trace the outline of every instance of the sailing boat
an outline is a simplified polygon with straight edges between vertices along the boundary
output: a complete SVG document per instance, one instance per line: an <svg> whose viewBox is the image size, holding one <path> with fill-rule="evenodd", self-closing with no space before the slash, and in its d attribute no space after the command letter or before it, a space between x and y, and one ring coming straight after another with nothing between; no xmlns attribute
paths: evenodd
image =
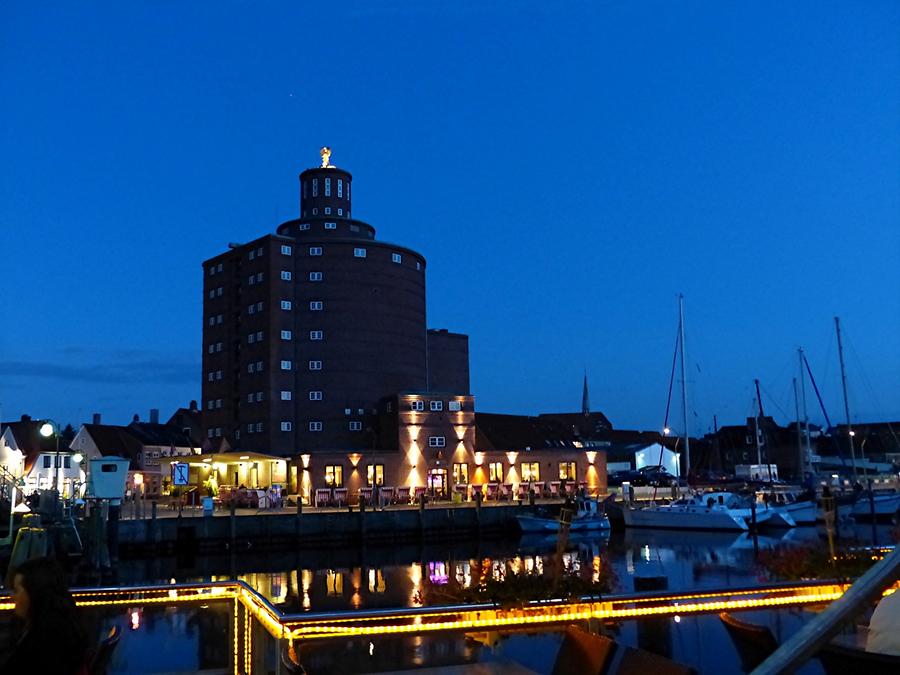
<svg viewBox="0 0 900 675"><path fill-rule="evenodd" d="M729 493L717 493L709 498L704 494L688 500L681 500L665 505L652 504L644 507L627 506L622 510L626 527L634 527L745 531L749 529L747 511L744 505L739 503L736 496ZM685 458L685 475L689 477L691 469L686 377L685 368L685 349L684 300L683 295L679 294L679 325L675 358L680 356ZM671 386L674 375L676 362L673 358L669 392L671 401ZM668 433L668 419L669 409L667 405L664 433Z"/></svg>

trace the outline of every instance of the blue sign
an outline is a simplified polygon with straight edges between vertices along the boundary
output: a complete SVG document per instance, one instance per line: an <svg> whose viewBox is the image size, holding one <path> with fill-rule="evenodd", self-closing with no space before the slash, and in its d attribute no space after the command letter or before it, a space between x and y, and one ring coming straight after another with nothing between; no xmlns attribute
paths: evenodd
<svg viewBox="0 0 900 675"><path fill-rule="evenodd" d="M173 484L176 486L185 486L189 484L189 464L185 463L176 463L172 465L173 467Z"/></svg>

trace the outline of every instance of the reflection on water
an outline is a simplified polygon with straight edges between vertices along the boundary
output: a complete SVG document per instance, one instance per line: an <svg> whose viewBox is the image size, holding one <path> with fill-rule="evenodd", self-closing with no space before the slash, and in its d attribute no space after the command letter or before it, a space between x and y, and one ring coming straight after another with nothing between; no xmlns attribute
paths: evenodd
<svg viewBox="0 0 900 675"><path fill-rule="evenodd" d="M311 550L255 555L251 552L234 555L146 561L123 561L120 566L120 583L133 584L163 580L194 581L239 578L249 583L282 609L291 612L415 606L423 602L424 586L440 587L452 580L464 589L485 581L488 575L498 581L508 574L525 572L542 574L552 567L557 541L552 537L529 537L520 539L345 549ZM756 552L777 545L815 544L824 541L824 532L817 528L798 528L770 532L755 538L746 533L688 532L669 530L628 530L603 537L572 538L562 555L561 563L566 570L599 581L603 564L611 565L617 585L613 592L628 592L647 587L641 580L665 578L663 589L680 590L759 584L760 574L756 564ZM880 527L876 535L882 543L889 541L889 526ZM872 533L870 526L861 526L858 533L861 540Z"/></svg>

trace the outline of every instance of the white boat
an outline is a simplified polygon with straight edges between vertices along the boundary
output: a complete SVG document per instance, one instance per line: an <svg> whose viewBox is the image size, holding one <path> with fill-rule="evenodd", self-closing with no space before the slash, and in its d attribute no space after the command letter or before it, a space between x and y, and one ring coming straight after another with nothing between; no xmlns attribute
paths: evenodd
<svg viewBox="0 0 900 675"><path fill-rule="evenodd" d="M796 525L815 525L818 513L817 503L811 500L798 500L796 494L790 490L764 489L756 492L757 509L775 509L776 513L785 513L789 515L792 523L783 518L776 517L772 519L771 526L792 527Z"/></svg>
<svg viewBox="0 0 900 675"><path fill-rule="evenodd" d="M876 518L888 518L900 512L900 493L876 493L873 498L874 504L874 513ZM861 493L856 501L852 506L852 514L856 517L870 517L872 508L869 497L867 493Z"/></svg>
<svg viewBox="0 0 900 675"><path fill-rule="evenodd" d="M739 498L732 493L719 492L697 495L688 500L681 500L665 505L652 504L646 507L636 508L624 507L623 512L626 527L743 531L749 530L750 509L741 504ZM757 525L768 519L772 515L757 513Z"/></svg>
<svg viewBox="0 0 900 675"><path fill-rule="evenodd" d="M609 520L605 513L599 510L597 500L586 498L576 500L576 510L569 525L569 531L574 533L596 531L609 530L610 526ZM559 517L555 518L536 515L524 515L516 515L521 531L526 534L540 533L545 534L555 534L559 532L562 524Z"/></svg>

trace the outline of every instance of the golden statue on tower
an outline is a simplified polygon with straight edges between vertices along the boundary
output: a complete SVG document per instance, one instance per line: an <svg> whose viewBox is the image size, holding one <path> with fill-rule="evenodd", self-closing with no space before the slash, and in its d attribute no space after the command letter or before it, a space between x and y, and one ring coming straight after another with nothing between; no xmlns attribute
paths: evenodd
<svg viewBox="0 0 900 675"><path fill-rule="evenodd" d="M321 168L334 168L330 161L330 157L332 152L329 147L326 146L321 148L320 153L322 159Z"/></svg>

